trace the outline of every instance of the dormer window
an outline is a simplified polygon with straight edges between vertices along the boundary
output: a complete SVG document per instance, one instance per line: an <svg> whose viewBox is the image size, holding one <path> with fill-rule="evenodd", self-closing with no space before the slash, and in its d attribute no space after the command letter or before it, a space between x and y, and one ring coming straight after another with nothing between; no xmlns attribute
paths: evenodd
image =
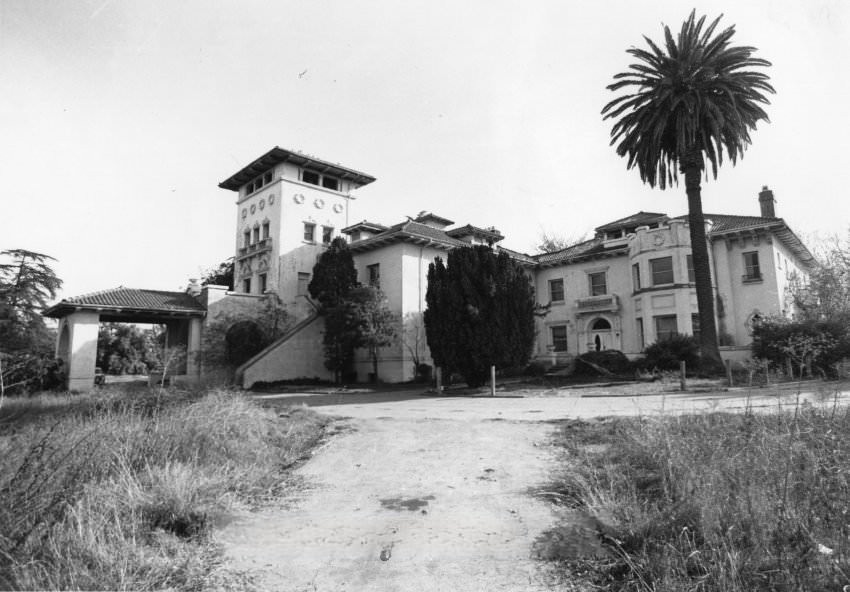
<svg viewBox="0 0 850 592"><path fill-rule="evenodd" d="M270 170L254 179L245 186L245 194L248 195L258 190L272 182L273 174Z"/></svg>

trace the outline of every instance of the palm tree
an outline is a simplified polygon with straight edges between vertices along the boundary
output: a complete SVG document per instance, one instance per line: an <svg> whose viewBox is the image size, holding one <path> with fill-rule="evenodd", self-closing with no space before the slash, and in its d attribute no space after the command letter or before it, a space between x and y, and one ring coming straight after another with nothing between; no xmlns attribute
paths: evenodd
<svg viewBox="0 0 850 592"><path fill-rule="evenodd" d="M765 93L775 93L766 74L751 69L770 66L768 60L752 57L755 48L729 46L735 30L732 26L713 36L721 16L717 18L704 30L705 15L697 20L692 11L675 40L668 26L664 26L665 43L663 49L644 36L650 51L633 47L626 51L640 61L631 65L628 71L614 75L615 82L607 87L611 92L627 88L629 93L615 98L602 109L603 119L616 119L610 134L618 154L628 158L627 168L637 167L643 182L663 189L678 183L678 173L684 174L689 211L689 226L700 322L700 347L703 358L709 369L719 369L722 365L718 347L707 240L701 201L700 182L708 159L715 179L725 151L733 166L751 142L749 132L761 120L770 122L762 106L769 103Z"/></svg>

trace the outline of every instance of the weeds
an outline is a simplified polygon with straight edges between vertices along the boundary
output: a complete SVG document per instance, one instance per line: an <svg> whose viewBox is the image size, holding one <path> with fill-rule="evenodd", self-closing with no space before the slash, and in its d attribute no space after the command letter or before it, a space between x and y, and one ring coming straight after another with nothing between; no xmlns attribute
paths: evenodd
<svg viewBox="0 0 850 592"><path fill-rule="evenodd" d="M712 414L676 417L612 419L592 423L574 422L563 427L559 439L573 459L558 487L572 506L605 524L599 532L613 559L592 562L594 583L606 590L722 591L777 590L847 590L850 583L850 473L850 410L838 406L799 406L770 414ZM588 572L588 562L579 570Z"/></svg>
<svg viewBox="0 0 850 592"><path fill-rule="evenodd" d="M199 589L221 559L209 536L211 528L236 503L263 498L281 482L281 472L314 445L322 435L323 419L305 409L294 409L285 418L262 409L238 394L220 391L194 396L158 392L129 398L111 393L80 399L78 408L68 411L62 398L34 400L34 410L19 401L0 422L0 569L0 589Z"/></svg>

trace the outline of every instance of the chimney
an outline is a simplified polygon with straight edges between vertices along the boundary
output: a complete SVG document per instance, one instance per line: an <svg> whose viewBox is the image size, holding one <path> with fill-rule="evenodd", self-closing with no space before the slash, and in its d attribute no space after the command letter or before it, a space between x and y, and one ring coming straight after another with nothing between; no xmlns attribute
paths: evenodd
<svg viewBox="0 0 850 592"><path fill-rule="evenodd" d="M775 201L772 190L771 190L765 185L759 195L759 201L761 213L761 217L770 218L776 218L775 207Z"/></svg>
<svg viewBox="0 0 850 592"><path fill-rule="evenodd" d="M190 278L189 283L186 289L186 293L194 297L198 297L201 293L201 287L198 282L198 280L194 278Z"/></svg>

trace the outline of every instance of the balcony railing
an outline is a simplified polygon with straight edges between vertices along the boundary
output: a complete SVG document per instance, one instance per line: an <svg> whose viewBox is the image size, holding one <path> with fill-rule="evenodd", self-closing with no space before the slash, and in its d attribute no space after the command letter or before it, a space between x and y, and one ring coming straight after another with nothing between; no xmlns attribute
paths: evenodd
<svg viewBox="0 0 850 592"><path fill-rule="evenodd" d="M605 294L607 295L594 296L576 299L576 306L580 312L615 311L619 309L619 297L615 294Z"/></svg>
<svg viewBox="0 0 850 592"><path fill-rule="evenodd" d="M237 254L237 259L244 259L256 253L267 251L272 249L272 238L268 237L257 242L239 248Z"/></svg>

